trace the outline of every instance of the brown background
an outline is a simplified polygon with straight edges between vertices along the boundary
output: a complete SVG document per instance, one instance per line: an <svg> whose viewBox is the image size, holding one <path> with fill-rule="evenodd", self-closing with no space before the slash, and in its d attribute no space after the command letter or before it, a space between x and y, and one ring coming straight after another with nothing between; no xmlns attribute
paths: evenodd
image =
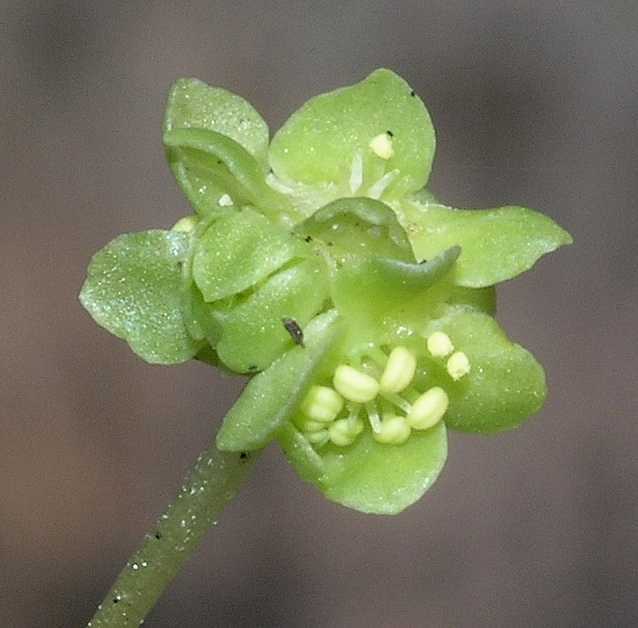
<svg viewBox="0 0 638 628"><path fill-rule="evenodd" d="M148 620L148 626L366 626L377 627L462 626L631 626L637 623L636 389L638 193L638 4L634 2L473 2L57 2L4 2L0 16L1 196L0 423L0 625L11 627L81 627L148 526L172 496L189 464L208 439L241 386L196 363L172 369L148 366L92 322L75 299L90 255L119 232L171 225L186 207L164 163L159 132L166 90L177 76L195 76L245 95L276 128L308 96L360 79L377 66L390 66L408 79L427 103L438 131L438 154L432 180L433 191L453 205L476 207L518 203L543 210L573 232L578 244L541 262L533 273L502 287L500 317L512 336L531 348L546 366L552 393L542 414L518 431L492 438L452 435L448 466L431 494L398 518L367 517L333 505L298 480L274 448L258 465L257 473Z"/></svg>

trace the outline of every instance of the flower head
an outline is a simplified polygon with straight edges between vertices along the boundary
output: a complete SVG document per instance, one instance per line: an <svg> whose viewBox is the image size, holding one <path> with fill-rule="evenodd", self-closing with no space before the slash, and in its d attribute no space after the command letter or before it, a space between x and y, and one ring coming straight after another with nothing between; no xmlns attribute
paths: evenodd
<svg viewBox="0 0 638 628"><path fill-rule="evenodd" d="M528 270L540 256L572 241L567 233L547 217L521 206L484 210L456 210L436 202L426 188L434 152L434 131L425 106L403 79L388 70L377 70L358 84L312 98L288 120L269 143L267 126L252 106L238 96L192 79L179 80L172 88L166 114L164 140L171 169L195 211L168 230L122 235L94 257L80 298L97 322L128 341L134 351L149 362L178 363L194 357L253 378L223 422L217 441L219 449L242 452L261 448L276 439L297 471L335 501L365 512L393 514L415 502L436 479L447 457L447 428L484 434L514 427L541 408L546 393L543 370L528 351L510 341L494 319L496 284Z"/></svg>

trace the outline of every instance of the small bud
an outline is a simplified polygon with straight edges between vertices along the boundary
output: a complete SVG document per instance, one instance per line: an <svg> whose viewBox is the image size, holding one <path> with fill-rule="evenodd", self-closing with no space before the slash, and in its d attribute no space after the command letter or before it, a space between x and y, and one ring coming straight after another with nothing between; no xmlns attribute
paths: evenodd
<svg viewBox="0 0 638 628"><path fill-rule="evenodd" d="M353 443L363 429L363 422L359 419L354 423L353 423L347 419L341 419L334 422L329 429L330 440L337 446L347 446Z"/></svg>
<svg viewBox="0 0 638 628"><path fill-rule="evenodd" d="M323 422L330 422L334 420L343 407L343 400L339 394L331 388L324 386L319 386L315 385L310 388L300 407L307 417L316 421Z"/></svg>
<svg viewBox="0 0 638 628"><path fill-rule="evenodd" d="M310 432L316 432L326 428L325 422L313 420L303 416L296 418L295 423L299 429L301 431L305 433Z"/></svg>
<svg viewBox="0 0 638 628"><path fill-rule="evenodd" d="M374 399L379 391L379 384L374 378L348 365L340 365L336 370L333 379L333 384L335 388L342 396L351 401L359 403L365 403Z"/></svg>
<svg viewBox="0 0 638 628"><path fill-rule="evenodd" d="M438 358L446 357L454 351L454 347L448 335L440 331L436 331L429 336L427 340L427 346L428 350L433 357Z"/></svg>
<svg viewBox="0 0 638 628"><path fill-rule="evenodd" d="M199 219L197 215L194 214L183 217L175 223L171 230L174 231L187 233L192 231L199 221Z"/></svg>
<svg viewBox="0 0 638 628"><path fill-rule="evenodd" d="M400 416L386 415L383 419L380 432L373 432L373 436L376 441L383 444L389 444L398 445L403 443L410 437L411 429L405 418Z"/></svg>
<svg viewBox="0 0 638 628"><path fill-rule="evenodd" d="M469 373L471 369L471 365L467 356L464 352L457 351L447 360L447 370L452 379L456 381Z"/></svg>
<svg viewBox="0 0 638 628"><path fill-rule="evenodd" d="M416 358L408 349L402 346L399 346L394 348L390 354L380 381L380 387L381 391L389 393L398 393L404 390L411 382L414 376L416 368Z"/></svg>
<svg viewBox="0 0 638 628"><path fill-rule="evenodd" d="M441 387L433 387L424 393L416 400L407 416L407 422L414 430L424 430L428 429L436 424L441 420L448 408L449 400L447 393Z"/></svg>
<svg viewBox="0 0 638 628"><path fill-rule="evenodd" d="M330 438L328 430L325 429L320 431L305 434L305 438L312 444L316 446L321 446L328 442Z"/></svg>
<svg viewBox="0 0 638 628"><path fill-rule="evenodd" d="M392 138L390 137L388 133L381 133L371 140L369 145L372 151L379 157L385 160L390 159L394 154Z"/></svg>

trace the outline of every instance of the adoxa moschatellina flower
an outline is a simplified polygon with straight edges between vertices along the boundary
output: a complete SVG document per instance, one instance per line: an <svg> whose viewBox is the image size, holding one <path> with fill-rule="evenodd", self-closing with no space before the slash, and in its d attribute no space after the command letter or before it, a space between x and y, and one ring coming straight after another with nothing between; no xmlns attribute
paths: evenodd
<svg viewBox="0 0 638 628"><path fill-rule="evenodd" d="M94 256L80 299L98 323L128 342L133 350L148 362L169 364L197 358L252 378L218 432L217 445L222 451L249 452L277 441L296 470L330 499L360 511L393 515L416 501L436 479L447 457L447 428L484 434L512 428L540 409L546 394L544 371L527 350L509 340L494 319L496 284L528 270L541 256L572 240L569 235L549 218L519 206L489 210L456 210L438 203L425 189L435 149L434 129L423 103L406 82L389 70L377 70L360 83L313 98L292 115L270 142L267 126L253 107L240 97L190 78L178 81L171 90L165 121L164 141L170 166L195 211L169 229L122 235Z"/></svg>

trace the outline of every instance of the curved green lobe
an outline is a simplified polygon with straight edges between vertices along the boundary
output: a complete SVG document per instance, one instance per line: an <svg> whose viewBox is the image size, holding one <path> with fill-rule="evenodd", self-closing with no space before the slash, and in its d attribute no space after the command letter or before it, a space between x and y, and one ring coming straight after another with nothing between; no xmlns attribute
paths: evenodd
<svg viewBox="0 0 638 628"><path fill-rule="evenodd" d="M365 513L392 515L397 514L418 500L433 484L444 465L447 454L447 440L445 426L442 422L429 430L422 432L413 432L406 443L396 446L378 444L372 437L370 431L366 431L348 448L339 448L329 445L318 455L292 425L280 432L278 438L286 456L302 478L313 483L332 501Z"/></svg>
<svg viewBox="0 0 638 628"><path fill-rule="evenodd" d="M379 329L388 316L406 325L414 304L421 304L417 308L423 320L427 311L428 291L450 272L460 252L459 247L453 247L425 264L413 264L391 259L377 257L353 261L337 271L332 288L333 301L340 312L348 321L352 327L356 327L361 331Z"/></svg>
<svg viewBox="0 0 638 628"><path fill-rule="evenodd" d="M346 263L354 257L382 256L407 261L414 261L410 244L404 230L399 223L395 213L389 206L380 201L364 197L353 197L340 199L330 203L317 211L310 217L295 228L303 236L319 239L331 247L331 255L341 262Z"/></svg>
<svg viewBox="0 0 638 628"><path fill-rule="evenodd" d="M340 327L337 321L338 315L334 309L313 319L305 330L305 346L296 346L281 357L266 370L252 378L238 400L226 416L217 437L217 445L221 450L236 451L257 449L266 445L271 439L275 431L292 418L312 381L314 375L322 360L339 335Z"/></svg>
<svg viewBox="0 0 638 628"><path fill-rule="evenodd" d="M138 233L124 234L115 239L94 256L88 270L88 275L80 295L81 302L99 324L115 335L127 341L134 352L148 362L166 364L183 362L194 356L200 346L188 334L182 318L181 285L181 272L180 265L186 258L188 247L188 236L183 233L155 230Z"/></svg>
<svg viewBox="0 0 638 628"><path fill-rule="evenodd" d="M572 242L571 236L547 216L523 207L507 207L491 210L459 210L437 205L420 205L413 201L405 201L402 205L404 225L408 233L417 259L429 259L451 246L459 245L463 248L455 272L455 282L462 286L478 288L489 286L514 277L531 268L539 258L561 246Z"/></svg>
<svg viewBox="0 0 638 628"><path fill-rule="evenodd" d="M227 195L233 205L239 206L251 202L249 195L245 189L231 174L223 163L219 163L216 159L201 152L186 148L175 148L168 151L167 157L172 171L178 183L191 205L199 215L207 215L222 211L226 208L219 203L228 203L228 198L221 199Z"/></svg>
<svg viewBox="0 0 638 628"><path fill-rule="evenodd" d="M226 181L227 186L235 185L235 196L247 199L255 206L273 213L282 214L287 211L294 212L288 200L282 195L270 188L266 183L263 169L254 157L244 149L241 145L225 135L206 129L181 129L168 130L164 135L164 144L170 149L184 151L179 154L189 168L199 172L201 177L203 172L208 172L217 186L222 187L219 181ZM238 204L237 199L230 196L234 203Z"/></svg>

